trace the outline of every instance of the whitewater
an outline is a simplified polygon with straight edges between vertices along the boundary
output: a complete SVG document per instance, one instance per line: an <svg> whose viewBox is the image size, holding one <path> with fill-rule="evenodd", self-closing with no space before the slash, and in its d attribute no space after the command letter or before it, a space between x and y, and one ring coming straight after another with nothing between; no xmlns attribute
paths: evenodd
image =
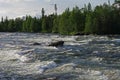
<svg viewBox="0 0 120 80"><path fill-rule="evenodd" d="M118 35L111 36L105 35L102 36L98 35L91 35L73 36L54 34L33 33L6 33L2 32L1 34L0 32L0 80L120 80L120 36ZM55 42L53 41L64 41L64 45L56 47L52 46L48 46L51 42ZM39 45L34 45L34 43L39 43Z"/></svg>

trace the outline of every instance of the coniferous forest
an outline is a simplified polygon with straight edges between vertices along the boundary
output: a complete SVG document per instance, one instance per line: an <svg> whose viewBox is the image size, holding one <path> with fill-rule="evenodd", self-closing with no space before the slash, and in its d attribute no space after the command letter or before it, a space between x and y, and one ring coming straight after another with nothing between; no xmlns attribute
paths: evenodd
<svg viewBox="0 0 120 80"><path fill-rule="evenodd" d="M23 18L9 19L7 17L5 18L2 17L1 19L0 26L0 32L33 32L48 33L52 33L69 34L74 34L78 33L89 34L120 34L120 8L116 7L113 5L106 3L105 3L102 5L97 6L93 8L92 7L92 6L89 2L89 4L84 6L84 8L74 7L71 11L68 7L62 14L56 15L58 14L45 15L45 11L44 8L42 8L41 13L41 18L33 17L32 17L28 15L27 16Z"/></svg>

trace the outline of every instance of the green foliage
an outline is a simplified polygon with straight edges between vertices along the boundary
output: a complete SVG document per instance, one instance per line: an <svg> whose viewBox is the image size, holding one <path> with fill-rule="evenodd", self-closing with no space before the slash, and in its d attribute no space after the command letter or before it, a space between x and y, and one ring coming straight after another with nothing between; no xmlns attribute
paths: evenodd
<svg viewBox="0 0 120 80"><path fill-rule="evenodd" d="M120 0L115 0L116 3L120 3Z"/></svg>
<svg viewBox="0 0 120 80"><path fill-rule="evenodd" d="M42 18L42 32L47 32L47 16L46 16Z"/></svg>
<svg viewBox="0 0 120 80"><path fill-rule="evenodd" d="M59 28L57 29L59 29L59 33L64 34L69 34L71 31L70 22L69 24L70 20L69 22L70 18L69 20L70 12L68 7L65 11L66 12L62 12L64 13L60 16L59 24Z"/></svg>
<svg viewBox="0 0 120 80"><path fill-rule="evenodd" d="M14 32L18 31L19 32L22 30L21 27L23 23L23 22L21 18L16 18L14 21L14 28L15 26ZM11 27L13 27L12 25Z"/></svg>
<svg viewBox="0 0 120 80"><path fill-rule="evenodd" d="M10 20L9 21L8 26L8 30L11 32L15 31L15 29L14 20L12 19Z"/></svg>
<svg viewBox="0 0 120 80"><path fill-rule="evenodd" d="M93 28L92 29L93 25L92 27L93 24L93 20L91 19L93 19L91 14L87 14L86 19L85 27L85 31L83 32L91 34L93 31L92 32Z"/></svg>
<svg viewBox="0 0 120 80"><path fill-rule="evenodd" d="M82 27L81 24L83 24L79 21L83 21L82 20L81 16L82 18L81 13L78 7L77 6L74 8L73 9L71 12L70 17L70 24L72 31L73 32L77 32L82 31Z"/></svg>
<svg viewBox="0 0 120 80"><path fill-rule="evenodd" d="M53 24L52 33L58 33L59 20L59 16L55 16L53 22Z"/></svg>
<svg viewBox="0 0 120 80"><path fill-rule="evenodd" d="M44 8L42 8L41 13L41 18L31 17L32 16L27 16L23 18L9 19L6 16L5 20L3 17L1 18L0 27L0 32L39 32L52 33L69 34L81 33L88 34L120 34L120 10L118 8L106 3L102 5L98 6L96 6L93 10L91 5L89 2L89 4L84 6L84 8L79 9L76 5L71 11L68 7L62 14L58 15L53 14L49 15L45 15L45 11ZM114 1L118 3L120 1L118 0Z"/></svg>

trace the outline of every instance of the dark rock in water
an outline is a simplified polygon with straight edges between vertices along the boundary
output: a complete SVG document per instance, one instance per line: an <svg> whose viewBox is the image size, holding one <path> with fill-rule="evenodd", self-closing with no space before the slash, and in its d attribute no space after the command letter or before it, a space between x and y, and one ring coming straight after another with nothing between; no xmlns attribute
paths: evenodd
<svg viewBox="0 0 120 80"><path fill-rule="evenodd" d="M41 45L41 44L36 42L34 43L32 44L34 45Z"/></svg>
<svg viewBox="0 0 120 80"><path fill-rule="evenodd" d="M85 33L81 32L76 33L74 34L75 36L80 35L85 35Z"/></svg>
<svg viewBox="0 0 120 80"><path fill-rule="evenodd" d="M59 46L63 46L64 42L65 41L56 41L58 42L53 42L48 45L49 46L55 46L55 47Z"/></svg>

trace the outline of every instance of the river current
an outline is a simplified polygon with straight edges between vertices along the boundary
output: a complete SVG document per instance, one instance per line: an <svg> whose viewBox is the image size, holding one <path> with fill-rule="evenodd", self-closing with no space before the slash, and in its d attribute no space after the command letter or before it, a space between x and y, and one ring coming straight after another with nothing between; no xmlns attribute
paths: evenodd
<svg viewBox="0 0 120 80"><path fill-rule="evenodd" d="M76 36L72 36L53 34L32 33L0 33L0 80L120 80L120 37L119 35L111 36L106 36L90 35ZM55 42L56 41L64 41L64 45L59 47L48 46L51 42ZM39 43L39 45L34 45L34 43Z"/></svg>

